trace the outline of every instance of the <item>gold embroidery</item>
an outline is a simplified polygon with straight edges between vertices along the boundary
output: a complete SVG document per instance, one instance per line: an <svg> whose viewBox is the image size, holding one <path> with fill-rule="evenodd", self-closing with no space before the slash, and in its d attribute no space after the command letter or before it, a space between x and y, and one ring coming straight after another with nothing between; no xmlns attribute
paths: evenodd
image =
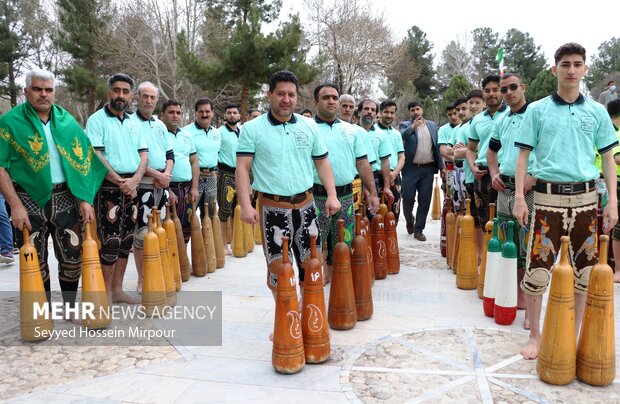
<svg viewBox="0 0 620 404"><path fill-rule="evenodd" d="M0 137L8 142L15 150L18 153L25 159L27 163L34 172L38 172L42 169L49 164L50 160L49 153L46 153L39 158L40 159L35 159L30 152L21 145L16 142L13 137L9 132L2 128L0 128Z"/></svg>
<svg viewBox="0 0 620 404"><path fill-rule="evenodd" d="M41 136L36 132L35 132L33 140L29 140L28 142L35 155L38 155L42 148L43 144Z"/></svg>
<svg viewBox="0 0 620 404"><path fill-rule="evenodd" d="M73 168L85 177L90 171L91 165L91 161L95 153L94 149L91 147L88 148L88 153L83 163L77 162L69 152L61 146L57 145L59 152L67 161L71 166ZM79 151L82 151L81 146Z"/></svg>
<svg viewBox="0 0 620 404"><path fill-rule="evenodd" d="M80 159L82 159L83 155L83 150L78 141L77 136L76 136L74 140L74 146L72 149L75 155Z"/></svg>

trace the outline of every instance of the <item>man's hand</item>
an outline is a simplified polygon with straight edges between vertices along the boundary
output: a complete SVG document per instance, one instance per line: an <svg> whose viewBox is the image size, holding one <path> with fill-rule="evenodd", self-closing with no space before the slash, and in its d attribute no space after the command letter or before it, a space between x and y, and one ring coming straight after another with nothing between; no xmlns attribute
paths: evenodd
<svg viewBox="0 0 620 404"><path fill-rule="evenodd" d="M169 192L168 203L171 209L172 207L172 206L177 204L178 202L178 198L176 194L173 192L171 191Z"/></svg>
<svg viewBox="0 0 620 404"><path fill-rule="evenodd" d="M527 225L528 209L527 205L523 196L515 197L515 204L513 210L513 214L516 219L521 227L525 227ZM616 221L617 219L617 211L616 213Z"/></svg>
<svg viewBox="0 0 620 404"><path fill-rule="evenodd" d="M84 222L85 223L91 223L95 218L95 214L93 206L89 203L85 201L81 200L79 203L79 207L80 215L81 215Z"/></svg>
<svg viewBox="0 0 620 404"><path fill-rule="evenodd" d="M608 203L603 213L603 233L609 233L610 230L614 228L618 221L618 212L617 203Z"/></svg>
<svg viewBox="0 0 620 404"><path fill-rule="evenodd" d="M485 175L488 173L488 170L480 170L477 165L474 165L474 170L473 168L472 172L475 178L479 180Z"/></svg>
<svg viewBox="0 0 620 404"><path fill-rule="evenodd" d="M536 184L537 180L532 176L528 174L529 175L526 175L524 186L524 192L526 192L526 193L533 188Z"/></svg>
<svg viewBox="0 0 620 404"><path fill-rule="evenodd" d="M328 216L334 215L334 214L338 213L341 207L341 205L336 196L330 196L328 195L325 205L325 209Z"/></svg>
<svg viewBox="0 0 620 404"><path fill-rule="evenodd" d="M383 193L386 202L388 201L392 201L394 200L394 196L390 188L389 187L385 187L387 188L384 188Z"/></svg>
<svg viewBox="0 0 620 404"><path fill-rule="evenodd" d="M194 203L198 201L198 189L193 187L192 187L188 196L189 200L189 203L193 204Z"/></svg>
<svg viewBox="0 0 620 404"><path fill-rule="evenodd" d="M506 188L505 184L501 178L501 175L502 174L498 173L492 177L492 186L495 190L500 191L500 192L505 190Z"/></svg>
<svg viewBox="0 0 620 404"><path fill-rule="evenodd" d="M137 192L136 192L139 181L138 181L133 177L129 178L127 178L122 180L122 181L123 182L119 181L119 188L124 194L133 198L137 197Z"/></svg>
<svg viewBox="0 0 620 404"><path fill-rule="evenodd" d="M254 224L258 223L258 214L256 210L250 205L246 206L241 206L241 219L242 221L247 223ZM327 208L327 204L326 202L326 206ZM328 200L329 202L329 197Z"/></svg>
<svg viewBox="0 0 620 404"><path fill-rule="evenodd" d="M11 207L11 219L15 228L23 232L24 225L30 232L32 230L31 223L30 224L28 213L24 206L20 202L19 206Z"/></svg>
<svg viewBox="0 0 620 404"><path fill-rule="evenodd" d="M164 189L168 187L170 183L171 179L171 174L167 173L156 172L158 173L154 179L154 184L157 188L162 189Z"/></svg>
<svg viewBox="0 0 620 404"><path fill-rule="evenodd" d="M368 208L373 215L378 211L380 201L377 195L370 195L367 199L369 205Z"/></svg>

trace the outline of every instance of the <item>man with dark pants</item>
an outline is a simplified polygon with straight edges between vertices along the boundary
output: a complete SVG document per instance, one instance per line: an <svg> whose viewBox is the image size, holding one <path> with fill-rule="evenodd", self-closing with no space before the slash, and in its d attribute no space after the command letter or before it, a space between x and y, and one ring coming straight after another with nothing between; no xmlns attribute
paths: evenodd
<svg viewBox="0 0 620 404"><path fill-rule="evenodd" d="M95 218L93 206L95 195L107 171L97 156L82 128L68 112L54 104L55 77L50 71L34 70L26 74L25 101L0 117L0 191L10 206L13 224L18 231L17 237L20 245L23 237L21 232L24 227L29 230L38 254L41 274L48 301L51 302L50 274L48 264L48 236L52 236L53 246L58 263L59 281L64 303L73 306L75 302L81 271L81 232L80 217L86 224Z"/></svg>
<svg viewBox="0 0 620 404"><path fill-rule="evenodd" d="M319 129L319 134L326 145L329 153L329 159L334 175L337 197L341 207L337 214L329 216L325 211L325 206L327 199L327 193L315 169L313 190L317 211L317 220L319 224L319 229L324 241L327 245L326 269L323 283L328 283L331 278L331 268L334 247L338 241L338 230L337 221L341 219L345 220L345 228L344 241L350 246L355 233L355 212L353 208L354 200L352 182L356 175L360 177L369 193L370 210L375 211L379 203L371 167L368 163L366 149L362 135L354 126L337 118L339 103L339 96L336 84L326 83L315 87L314 94L316 106L316 115L314 119Z"/></svg>
<svg viewBox="0 0 620 404"><path fill-rule="evenodd" d="M325 215L335 215L341 207L336 194L333 174L328 158L328 152L314 121L293 113L297 102L298 79L292 72L284 70L271 75L267 96L270 104L269 112L245 124L242 128L239 141L236 176L239 198L242 220L250 224L260 223L267 268L267 284L275 297L279 269L282 264L282 235L290 238L289 246L299 271L299 283L303 285L306 264L310 257L310 234L317 234L316 209L312 192L314 168L328 194L325 204ZM252 206L249 192L250 186L250 168L253 173L254 181L251 187L259 192L260 213Z"/></svg>
<svg viewBox="0 0 620 404"><path fill-rule="evenodd" d="M226 124L219 128L221 140L220 149L218 155L217 201L219 208L218 214L221 226L222 237L224 241L224 250L226 255L231 255L231 251L228 246L227 221L233 218L235 209L237 202L235 175L236 165L236 154L240 129L237 126L240 120L239 104L226 104L225 109L224 117ZM232 240L232 233L229 238Z"/></svg>
<svg viewBox="0 0 620 404"><path fill-rule="evenodd" d="M443 160L440 155L438 143L438 128L435 122L423 119L423 108L419 102L411 102L411 107L413 123L401 131L404 144L405 156L402 185L403 213L407 222L407 228L408 234L414 234L414 238L420 241L426 241L426 237L423 233L432 197L434 175L440 170L444 168ZM415 222L412 213L417 193L418 197L418 205Z"/></svg>
<svg viewBox="0 0 620 404"><path fill-rule="evenodd" d="M101 241L100 259L107 290L113 303L120 302L136 304L139 300L123 292L122 285L128 258L134 239L134 232L137 220L137 188L145 172L148 161L148 146L135 120L130 118L125 111L131 101L134 84L133 79L124 74L114 74L108 80L108 95L109 101L103 108L91 115L87 122L86 131L97 153L108 169L108 173L97 195L96 206L98 230Z"/></svg>
<svg viewBox="0 0 620 404"><path fill-rule="evenodd" d="M536 154L536 162L530 174L538 180L534 188L534 203L529 226L532 235L529 239L525 274L521 286L525 293L530 327L530 339L520 352L525 359L535 359L539 352L541 341L540 319L543 296L551 279L551 269L560 252L561 237L565 235L570 238L569 253L573 269L575 336L578 337L585 306L591 268L598 261L597 234L597 204L596 181L600 175L594 163L597 150L601 156L603 172L609 195L608 203L603 213L603 232L608 232L614 227L618 219L615 164L611 150L618 144L614 128L607 112L601 104L580 94L581 80L588 70L585 63L586 51L580 44L566 43L555 52L552 72L557 78L557 90L549 96L529 105L522 122L515 143L520 150L517 158L514 215L522 227L527 226L528 210L525 198L526 178L530 151Z"/></svg>

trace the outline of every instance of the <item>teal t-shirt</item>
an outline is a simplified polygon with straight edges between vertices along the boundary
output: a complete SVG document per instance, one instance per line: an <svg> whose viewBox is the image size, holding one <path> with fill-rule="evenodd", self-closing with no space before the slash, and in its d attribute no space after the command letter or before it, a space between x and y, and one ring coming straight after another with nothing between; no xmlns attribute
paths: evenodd
<svg viewBox="0 0 620 404"><path fill-rule="evenodd" d="M381 160L388 159L392 153L393 146L390 140L384 133L383 131L377 129L373 124L367 132L367 136L369 136L372 143L373 149L375 153L376 158L374 164L370 165L373 171L377 171L381 169Z"/></svg>
<svg viewBox="0 0 620 404"><path fill-rule="evenodd" d="M454 132L459 125L454 125L450 123L447 123L440 127L438 134L438 145L448 145L453 146L453 138Z"/></svg>
<svg viewBox="0 0 620 404"><path fill-rule="evenodd" d="M180 128L177 128L176 134L170 131L167 131L167 136L173 147L175 160L173 168L171 182L186 182L192 180L192 169L189 157L196 154L196 152L193 137L188 131Z"/></svg>
<svg viewBox="0 0 620 404"><path fill-rule="evenodd" d="M360 135L353 125L338 119L331 123L322 121L318 116L314 118L317 124L321 138L325 144L329 153L329 160L334 176L336 186L342 186L351 183L357 173L356 161L367 158L366 153L366 148ZM314 184L322 184L315 168L314 173Z"/></svg>
<svg viewBox="0 0 620 404"><path fill-rule="evenodd" d="M50 121L45 124L41 123L45 134L49 152L51 174L52 184L58 184L62 183L66 181L62 167L61 159L59 151L54 140L51 132Z"/></svg>
<svg viewBox="0 0 620 404"><path fill-rule="evenodd" d="M367 133L365 129L358 125L353 125L359 136L363 141L366 151L368 161L372 168L377 159L375 151L373 146L371 137Z"/></svg>
<svg viewBox="0 0 620 404"><path fill-rule="evenodd" d="M528 104L525 104L521 109L515 112L509 112L498 119L492 130L490 143L498 142L502 146L498 152L498 159L500 164L499 171L504 175L514 177L516 174L516 163L520 148L514 147L514 143L527 108ZM530 153L529 158L528 171L532 169L535 162L535 158L534 153Z"/></svg>
<svg viewBox="0 0 620 404"><path fill-rule="evenodd" d="M200 168L213 168L217 166L218 160L218 155L221 143L221 138L219 130L211 126L207 129L202 128L198 123L195 122L182 128L183 130L187 131L192 135L199 161Z"/></svg>
<svg viewBox="0 0 620 404"><path fill-rule="evenodd" d="M580 94L578 99L573 104L565 103L554 90L552 95L531 104L528 107L515 142L515 146L531 150L535 153L536 161L534 168L529 171L535 178L552 182L583 182L599 178L599 173L594 164L596 151L602 154L616 146L618 142L614 128L608 113L602 105Z"/></svg>
<svg viewBox="0 0 620 404"><path fill-rule="evenodd" d="M218 162L228 165L230 167L236 168L236 154L238 145L239 133L239 128L237 131L233 131L228 125L223 125L218 129L220 134L221 139L221 143L218 155Z"/></svg>
<svg viewBox="0 0 620 404"><path fill-rule="evenodd" d="M261 192L283 196L291 196L308 190L314 183L314 160L328 158L328 151L319 133L319 129L314 121L297 114L293 114L288 122L284 123L279 121L269 112L258 117L244 124L241 130L237 152L238 157L248 156L253 157L252 168L254 179L252 188Z"/></svg>
<svg viewBox="0 0 620 404"><path fill-rule="evenodd" d="M478 156L474 164L486 166L488 165L486 155L491 137L491 133L494 125L502 116L509 112L509 108L504 104L492 115L486 110L474 117L470 124L469 136L468 140L478 141Z"/></svg>
<svg viewBox="0 0 620 404"><path fill-rule="evenodd" d="M473 118L465 123L461 124L454 133L453 144L461 143L466 146L468 145L469 134L470 128L470 124ZM465 158L461 159L456 159L456 161L463 161L463 168L465 175L465 184L470 184L474 182L474 176L470 169L468 164Z"/></svg>
<svg viewBox="0 0 620 404"><path fill-rule="evenodd" d="M107 106L97 111L89 117L86 126L86 132L95 150L101 151L103 156L117 174L133 174L140 165L140 152L148 152L148 145L143 137L135 120L125 113L122 120L111 112Z"/></svg>
<svg viewBox="0 0 620 404"><path fill-rule="evenodd" d="M171 156L173 152L167 133L167 129L164 123L154 117L147 119L138 111L130 117L135 121L143 138L146 142L149 150L148 157L148 166L155 170L165 170L166 164L167 156Z"/></svg>
<svg viewBox="0 0 620 404"><path fill-rule="evenodd" d="M389 159L390 165L390 170L394 170L398 163L398 158L400 154L404 154L404 144L400 132L391 127L384 127L380 122L376 126L376 131L382 131L386 137L390 140L390 144L392 148Z"/></svg>

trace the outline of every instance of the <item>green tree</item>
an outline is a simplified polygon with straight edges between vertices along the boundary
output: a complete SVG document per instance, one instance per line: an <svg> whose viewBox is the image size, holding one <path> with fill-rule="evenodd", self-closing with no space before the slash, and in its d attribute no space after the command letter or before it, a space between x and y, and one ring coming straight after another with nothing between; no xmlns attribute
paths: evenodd
<svg viewBox="0 0 620 404"><path fill-rule="evenodd" d="M498 72L498 64L496 59L499 48L499 34L488 27L484 27L482 28L477 28L471 31L473 42L471 53L474 72L474 76L473 78L475 83L480 83L485 76Z"/></svg>
<svg viewBox="0 0 620 404"><path fill-rule="evenodd" d="M265 6L269 11L274 4L279 4L279 1L258 1L246 0L222 4L213 0L212 6L224 10L225 14L238 16L234 29L221 53L209 61L205 61L195 53L190 51L183 33L179 34L177 48L181 70L190 82L206 89L214 86L222 88L232 83L241 89L241 116L246 117L247 106L250 95L260 90L262 84L274 72L283 69L294 71L302 84L310 82L317 72L305 62L306 49L302 44L303 32L297 16L290 16L286 22L282 23L276 32L265 36L261 31L261 23L270 21L274 18L273 14L264 10Z"/></svg>
<svg viewBox="0 0 620 404"><path fill-rule="evenodd" d="M407 39L409 52L415 63L419 72L419 76L414 81L414 85L420 97L424 98L435 95L435 71L433 65L434 54L432 54L433 44L428 39L426 33L417 26L412 26L407 33Z"/></svg>
<svg viewBox="0 0 620 404"><path fill-rule="evenodd" d="M464 96L474 88L471 83L464 75L454 75L451 79L445 91L442 92L442 97L438 99L434 99L430 97L426 97L422 102L424 109L424 115L433 120L439 124L443 124L447 121L445 111L446 106L450 103L454 102L457 98Z"/></svg>
<svg viewBox="0 0 620 404"><path fill-rule="evenodd" d="M87 102L89 115L95 111L96 100L104 97L106 86L103 71L103 63L106 57L106 51L115 44L108 29L108 24L111 18L107 0L57 0L59 21L60 25L58 34L54 39L58 46L64 51L71 55L73 60L71 66L61 71L69 90Z"/></svg>
<svg viewBox="0 0 620 404"><path fill-rule="evenodd" d="M606 82L609 74L615 72L620 72L620 38L613 37L609 40L601 43L598 48L598 53L592 57L592 61L590 65L589 73L585 78L586 83L590 89L596 89L602 91L606 85Z"/></svg>
<svg viewBox="0 0 620 404"><path fill-rule="evenodd" d="M550 67L539 72L535 79L530 83L526 89L526 93L525 94L527 101L531 102L536 101L545 97L549 96L557 87L557 79L552 73Z"/></svg>
<svg viewBox="0 0 620 404"><path fill-rule="evenodd" d="M515 72L521 74L525 82L529 84L534 80L540 71L546 68L546 62L540 45L536 45L533 39L528 33L524 33L516 29L512 28L507 31L501 42L504 52L504 63L506 66L506 72Z"/></svg>
<svg viewBox="0 0 620 404"><path fill-rule="evenodd" d="M38 0L0 0L0 97L8 98L12 107L17 106L17 100L20 89L17 83L17 79L29 65L30 60L36 52L36 47L44 33L39 24L45 25L48 21L38 12L41 7ZM43 17L43 21L34 17Z"/></svg>

